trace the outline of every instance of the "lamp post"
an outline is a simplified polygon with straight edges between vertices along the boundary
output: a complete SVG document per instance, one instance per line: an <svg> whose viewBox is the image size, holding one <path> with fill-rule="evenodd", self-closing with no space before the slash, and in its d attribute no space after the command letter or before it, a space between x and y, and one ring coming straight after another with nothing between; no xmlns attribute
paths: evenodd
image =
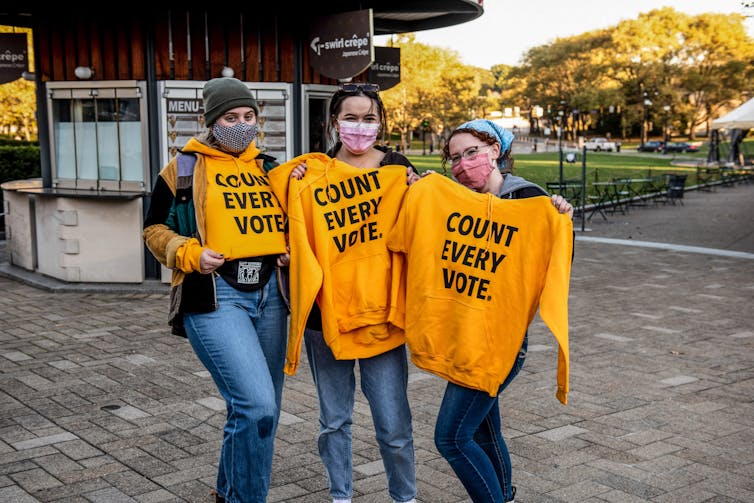
<svg viewBox="0 0 754 503"><path fill-rule="evenodd" d="M648 98L648 91L642 91L642 114L641 135L641 139L640 143L643 146L647 140L648 133L647 128L647 108L652 106L653 104L652 100ZM656 100L659 94L657 91L654 91L654 96ZM640 88L643 89L643 84Z"/></svg>
<svg viewBox="0 0 754 503"><path fill-rule="evenodd" d="M422 124L422 142L423 150L422 155L426 155L426 133L429 126L429 120L427 119L423 119Z"/></svg>
<svg viewBox="0 0 754 503"><path fill-rule="evenodd" d="M643 147L646 141L646 126L647 104L648 100L646 90L642 94L642 120L640 134L641 138L640 139L640 143Z"/></svg>
<svg viewBox="0 0 754 503"><path fill-rule="evenodd" d="M663 153L665 154L667 151L667 149L669 138L668 124L670 107L669 105L664 105L663 109L665 113L664 119L663 138Z"/></svg>
<svg viewBox="0 0 754 503"><path fill-rule="evenodd" d="M579 111L578 109L573 109L571 112L571 117L573 126L573 130L572 141L577 142L580 130Z"/></svg>
<svg viewBox="0 0 754 503"><path fill-rule="evenodd" d="M563 181L563 147L562 143L563 129L563 118L564 114L563 110L559 110L558 113L559 118L558 133L559 155L559 189L562 193Z"/></svg>

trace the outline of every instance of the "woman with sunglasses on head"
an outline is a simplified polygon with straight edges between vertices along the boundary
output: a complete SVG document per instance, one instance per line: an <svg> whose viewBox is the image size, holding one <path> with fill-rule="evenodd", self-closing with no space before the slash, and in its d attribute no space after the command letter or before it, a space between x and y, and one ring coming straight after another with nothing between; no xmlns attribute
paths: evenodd
<svg viewBox="0 0 754 503"><path fill-rule="evenodd" d="M435 443L438 450L449 463L475 503L500 503L514 501L515 488L512 484L510 455L501 431L499 395L517 375L523 365L527 353L528 334L525 334L514 365L499 387L496 397L487 392L463 386L449 381L439 411L435 429ZM476 192L494 194L500 198L519 199L547 195L546 191L537 185L511 173L513 164L511 150L514 134L488 120L474 120L462 124L451 133L442 151L443 168L450 163L453 176L459 183ZM560 195L553 195L550 199L559 212L573 216L573 206Z"/></svg>
<svg viewBox="0 0 754 503"><path fill-rule="evenodd" d="M415 502L416 488L412 420L407 394L408 368L406 349L403 343L387 351L358 359L336 359L324 336L320 308L314 303L304 331L304 343L312 374L317 390L320 410L318 444L320 456L325 466L333 503L350 503L353 491L351 423L353 419L355 384L355 365L358 360L361 380L361 388L369 403L377 439L385 468L390 496L396 503ZM390 165L406 166L406 182L411 184L420 178L410 161L403 155L375 142L386 124L386 113L376 85L368 84L344 84L330 99L327 136L333 145L326 155L357 168L372 169ZM303 179L307 169L305 164L299 164L291 173L292 178Z"/></svg>

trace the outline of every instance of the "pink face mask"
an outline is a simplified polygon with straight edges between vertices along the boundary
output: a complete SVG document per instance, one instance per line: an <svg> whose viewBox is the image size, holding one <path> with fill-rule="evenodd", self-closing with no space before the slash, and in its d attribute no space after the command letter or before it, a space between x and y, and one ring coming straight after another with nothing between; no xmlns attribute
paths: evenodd
<svg viewBox="0 0 754 503"><path fill-rule="evenodd" d="M375 142L379 131L379 124L371 123L365 123L346 121L338 121L339 127L339 133L340 139L346 148L353 154L362 154L371 148Z"/></svg>
<svg viewBox="0 0 754 503"><path fill-rule="evenodd" d="M462 184L467 187L476 191L480 191L485 185L489 175L494 168L490 160L489 155L485 152L480 152L473 158L469 159L461 158L458 164L451 168L453 176Z"/></svg>

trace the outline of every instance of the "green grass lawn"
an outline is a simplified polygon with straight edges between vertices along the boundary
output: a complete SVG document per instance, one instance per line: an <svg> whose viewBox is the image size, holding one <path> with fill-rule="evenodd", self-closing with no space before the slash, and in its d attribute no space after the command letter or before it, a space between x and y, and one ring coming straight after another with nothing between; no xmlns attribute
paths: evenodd
<svg viewBox="0 0 754 503"><path fill-rule="evenodd" d="M585 173L587 193L591 193L590 184L595 181L608 181L614 178L641 178L661 175L667 173L688 174L687 185L696 185L696 168L692 166L672 166L674 156L668 155L664 156L634 152L608 153L598 153L588 152ZM545 187L548 182L557 182L559 178L559 153L543 153L516 154L513 173ZM442 172L440 155L408 155L409 159L421 173L428 169ZM580 153L574 164L563 162L563 180L582 180L582 161ZM701 161L705 158L696 154L683 157L691 163ZM451 176L448 168L447 176Z"/></svg>

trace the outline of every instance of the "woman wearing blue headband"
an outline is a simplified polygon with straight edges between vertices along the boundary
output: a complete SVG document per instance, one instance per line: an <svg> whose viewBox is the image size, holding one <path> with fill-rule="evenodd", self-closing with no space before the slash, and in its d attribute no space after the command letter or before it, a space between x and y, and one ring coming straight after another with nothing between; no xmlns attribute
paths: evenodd
<svg viewBox="0 0 754 503"><path fill-rule="evenodd" d="M435 443L438 450L449 463L461 481L474 502L499 503L514 501L515 488L512 484L511 463L509 452L502 434L499 404L499 395L516 376L523 365L527 352L528 332L524 338L515 363L494 397L483 391L448 382L438 416L435 431ZM546 191L537 185L511 173L513 162L511 148L514 136L511 132L488 120L474 120L462 124L452 132L442 151L443 167L450 163L452 174L459 183L477 192L495 194L499 197L515 199L547 195ZM561 212L573 217L573 207L561 195L552 195L552 204Z"/></svg>

